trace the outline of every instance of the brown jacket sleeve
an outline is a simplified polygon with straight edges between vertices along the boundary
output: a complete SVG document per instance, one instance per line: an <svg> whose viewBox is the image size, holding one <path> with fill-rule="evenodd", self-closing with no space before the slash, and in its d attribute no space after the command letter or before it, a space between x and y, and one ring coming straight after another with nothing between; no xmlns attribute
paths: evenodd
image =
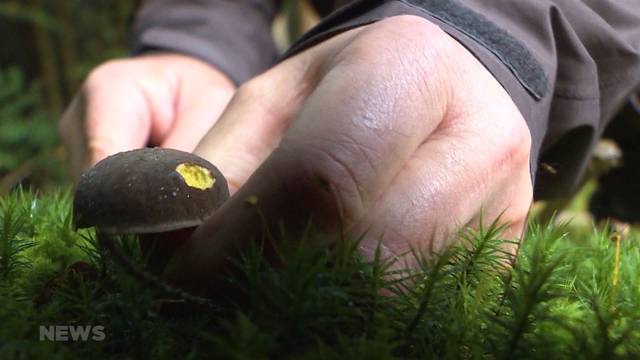
<svg viewBox="0 0 640 360"><path fill-rule="evenodd" d="M143 2L136 16L133 27L133 54L138 54L153 50L173 51L194 56L214 65L226 74L238 85L272 65L277 58L277 51L271 36L271 24L276 12L278 1L272 0L148 0Z"/></svg>
<svg viewBox="0 0 640 360"><path fill-rule="evenodd" d="M290 56L341 31L387 17L404 14L416 15L435 23L470 50L492 73L508 92L525 118L532 135L531 172L536 181L536 197L543 198L563 195L575 186L584 170L592 148L608 123L632 91L640 86L640 8L636 0L423 0L370 1L351 1L325 19L290 49L286 56ZM557 170L556 174L536 171L541 158Z"/></svg>

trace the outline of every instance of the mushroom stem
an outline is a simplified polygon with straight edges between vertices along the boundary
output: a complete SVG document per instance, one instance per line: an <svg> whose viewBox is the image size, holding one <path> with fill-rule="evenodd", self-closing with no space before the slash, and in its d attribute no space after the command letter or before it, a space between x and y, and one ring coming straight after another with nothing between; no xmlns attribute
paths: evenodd
<svg viewBox="0 0 640 360"><path fill-rule="evenodd" d="M142 234L138 235L141 250L143 255L146 260L147 269L154 274L161 274L168 263L171 257L179 247L183 245L186 240L191 236L196 227L190 227L171 231L158 233Z"/></svg>
<svg viewBox="0 0 640 360"><path fill-rule="evenodd" d="M187 301L202 305L211 305L211 300L210 299L194 295L184 290L169 284L157 276L141 269L130 260L116 244L111 235L98 230L96 233L97 240L101 247L105 248L112 254L116 261L121 266L131 275L138 279L138 280L159 290L178 297Z"/></svg>

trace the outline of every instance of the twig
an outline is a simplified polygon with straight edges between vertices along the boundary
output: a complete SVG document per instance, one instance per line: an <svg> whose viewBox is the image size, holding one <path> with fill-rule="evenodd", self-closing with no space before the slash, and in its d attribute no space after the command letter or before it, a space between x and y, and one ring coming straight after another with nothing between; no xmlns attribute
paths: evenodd
<svg viewBox="0 0 640 360"><path fill-rule="evenodd" d="M615 302L619 273L620 244L622 239L628 235L629 229L629 225L620 225L621 230L615 230L611 236L611 241L614 242L615 249L614 252L614 258L613 269L611 279L611 287L612 285L611 294L610 305L612 309L615 307Z"/></svg>

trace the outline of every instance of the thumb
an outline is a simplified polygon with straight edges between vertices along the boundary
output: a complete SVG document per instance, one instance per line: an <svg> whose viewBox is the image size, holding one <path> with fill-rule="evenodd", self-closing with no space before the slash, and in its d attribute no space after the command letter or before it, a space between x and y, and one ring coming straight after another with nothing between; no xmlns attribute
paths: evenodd
<svg viewBox="0 0 640 360"><path fill-rule="evenodd" d="M73 177L77 177L83 170L104 158L115 153L145 146L150 138L152 127L161 130L170 127L174 114L173 109L175 88L166 76L159 76L157 59L144 57L135 59L113 60L105 63L93 70L89 75L80 91L61 118L59 127L61 136L67 148Z"/></svg>

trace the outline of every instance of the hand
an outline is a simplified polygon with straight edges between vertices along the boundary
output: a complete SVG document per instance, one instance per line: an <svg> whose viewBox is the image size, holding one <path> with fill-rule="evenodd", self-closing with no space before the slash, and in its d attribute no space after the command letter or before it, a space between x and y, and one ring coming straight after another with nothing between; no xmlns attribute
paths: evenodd
<svg viewBox="0 0 640 360"><path fill-rule="evenodd" d="M241 87L220 119L198 145L196 152L218 166L227 177L235 194L216 214L196 230L193 236L175 255L167 271L170 280L194 291L207 291L229 252L235 247L260 236L264 223L276 234L278 223L282 220L291 239L299 236L310 218L318 230L335 238L339 227L356 236L364 234L361 251L370 258L380 240L384 257L406 253L412 247L420 250L439 249L450 242L459 226L476 225L481 218L488 222L500 216L502 221L510 224L505 235L514 239L521 235L532 197L532 187L529 170L530 134L522 116L500 84L465 48L434 25L421 18L401 15L347 31L285 61Z"/></svg>
<svg viewBox="0 0 640 360"><path fill-rule="evenodd" d="M68 152L72 175L76 179L87 168L105 157L118 152L144 147L149 144L191 152L210 127L214 124L234 93L236 87L224 74L200 60L183 55L163 53L127 59L110 61L94 69L90 74L77 95L60 120L59 130Z"/></svg>

